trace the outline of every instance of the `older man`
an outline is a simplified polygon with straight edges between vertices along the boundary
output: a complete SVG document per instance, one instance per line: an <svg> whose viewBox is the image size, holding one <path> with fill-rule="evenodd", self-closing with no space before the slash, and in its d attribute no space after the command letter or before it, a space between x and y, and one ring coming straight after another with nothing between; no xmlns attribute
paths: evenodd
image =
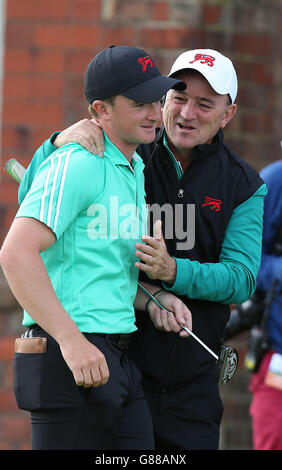
<svg viewBox="0 0 282 470"><path fill-rule="evenodd" d="M161 297L163 290L177 294L193 312L193 330L208 346L219 354L223 334L229 315L229 303L243 302L254 292L260 262L263 204L266 187L256 171L230 149L224 142L222 129L226 127L236 113L237 77L232 61L217 51L206 49L185 51L175 60L169 76L180 79L188 85L185 90L171 90L167 94L163 110L163 124L153 144L139 146L137 150L145 164L145 182L147 201L151 208L151 236L143 236L143 243L136 243L137 255L140 261L135 264L141 270L141 279L152 279L162 290L155 295ZM160 329L167 330L171 313L166 316L137 317L139 329L131 341L130 354L141 369L146 396L153 419L156 449L218 449L219 431L223 410L217 381L218 371L215 358L191 337L184 339L173 333L167 335ZM102 147L100 130L93 121L83 120L59 134L54 134L35 155L20 191L19 198L27 190L38 163L58 146L74 139L95 152ZM156 216L161 216L162 223L152 224Z"/></svg>

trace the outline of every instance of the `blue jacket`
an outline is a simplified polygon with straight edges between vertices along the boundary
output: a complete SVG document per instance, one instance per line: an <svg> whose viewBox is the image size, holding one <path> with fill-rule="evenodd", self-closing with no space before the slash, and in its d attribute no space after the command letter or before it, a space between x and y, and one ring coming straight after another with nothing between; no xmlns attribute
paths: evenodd
<svg viewBox="0 0 282 470"><path fill-rule="evenodd" d="M282 254L276 255L274 248L277 241L282 224L282 159L269 165L261 171L261 175L268 189L268 193L265 197L264 204L263 235L261 264L257 279L257 287L266 292L270 291L273 281L276 277L277 282L272 303L271 304L268 322L268 331L272 349L282 354Z"/></svg>

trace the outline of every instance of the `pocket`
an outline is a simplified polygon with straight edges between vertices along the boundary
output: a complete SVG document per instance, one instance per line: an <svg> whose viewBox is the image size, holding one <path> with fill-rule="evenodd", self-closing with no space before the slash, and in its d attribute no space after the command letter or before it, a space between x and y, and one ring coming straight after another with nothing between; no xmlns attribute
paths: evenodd
<svg viewBox="0 0 282 470"><path fill-rule="evenodd" d="M14 358L14 392L16 399L19 408L25 410L32 411L40 408L42 404L42 396L41 392L42 386L42 381L43 357L45 353L32 353L28 354L20 353L15 353Z"/></svg>
<svg viewBox="0 0 282 470"><path fill-rule="evenodd" d="M15 353L14 358L14 392L19 409L34 411L40 409L51 409L73 407L83 403L83 396L80 392L75 382L73 375L62 356L58 346L49 341L48 351L45 353Z"/></svg>

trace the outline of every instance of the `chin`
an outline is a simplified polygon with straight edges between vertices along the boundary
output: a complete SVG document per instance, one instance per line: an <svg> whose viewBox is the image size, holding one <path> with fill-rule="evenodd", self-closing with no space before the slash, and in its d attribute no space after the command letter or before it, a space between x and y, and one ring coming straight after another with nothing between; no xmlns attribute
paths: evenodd
<svg viewBox="0 0 282 470"><path fill-rule="evenodd" d="M175 139L173 143L176 148L189 149L196 146L197 144L197 142L195 142L191 139L187 138L182 138L180 139Z"/></svg>
<svg viewBox="0 0 282 470"><path fill-rule="evenodd" d="M153 133L142 136L142 139L141 143L150 143L154 141L156 134L155 132Z"/></svg>

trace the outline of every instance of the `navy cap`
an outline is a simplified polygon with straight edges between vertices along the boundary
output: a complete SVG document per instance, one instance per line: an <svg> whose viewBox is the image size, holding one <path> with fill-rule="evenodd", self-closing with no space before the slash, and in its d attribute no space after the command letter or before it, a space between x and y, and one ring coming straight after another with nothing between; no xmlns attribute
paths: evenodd
<svg viewBox="0 0 282 470"><path fill-rule="evenodd" d="M84 85L84 90L87 100L91 104L96 100L102 100L115 95L122 95L137 102L146 103L151 103L160 99L172 88L182 90L186 89L186 84L179 80L162 75L150 55L143 50L129 46L110 46L96 55L89 64L86 71Z"/></svg>

